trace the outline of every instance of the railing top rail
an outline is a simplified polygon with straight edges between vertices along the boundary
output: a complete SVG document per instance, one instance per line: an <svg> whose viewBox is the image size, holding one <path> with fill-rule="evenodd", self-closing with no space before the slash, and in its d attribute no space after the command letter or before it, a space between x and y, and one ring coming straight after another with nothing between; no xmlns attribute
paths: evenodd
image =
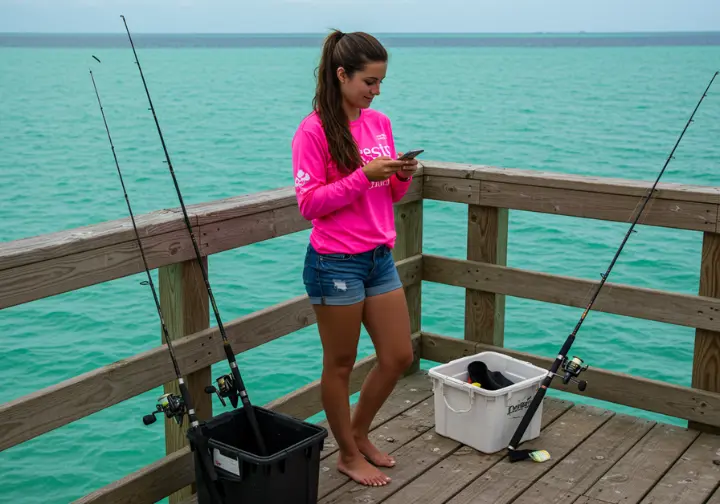
<svg viewBox="0 0 720 504"><path fill-rule="evenodd" d="M444 177L469 179L482 181L501 182L559 189L576 190L642 197L651 186L653 181L646 181L616 178L568 174L527 169L507 168L486 165L432 161L423 161L423 175L430 177ZM711 203L720 203L720 187L699 185L660 182L656 189L656 196L665 199Z"/></svg>
<svg viewBox="0 0 720 504"><path fill-rule="evenodd" d="M0 270L8 269L57 258L72 254L96 249L136 240L130 217L119 219L67 230L21 239L0 244ZM192 226L202 225L235 217L296 205L293 187L287 187L186 206ZM141 239L174 231L182 230L186 227L180 207L171 209L166 209L135 216L138 229Z"/></svg>

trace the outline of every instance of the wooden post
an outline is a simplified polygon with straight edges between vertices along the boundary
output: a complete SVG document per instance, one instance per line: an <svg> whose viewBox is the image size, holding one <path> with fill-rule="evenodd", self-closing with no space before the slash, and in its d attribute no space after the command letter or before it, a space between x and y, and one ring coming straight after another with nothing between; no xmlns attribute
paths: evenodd
<svg viewBox="0 0 720 504"><path fill-rule="evenodd" d="M394 206L397 236L396 244L393 250L393 259L397 261L422 253L423 209L423 200L418 200ZM411 333L420 331L421 325L421 281L415 284L405 287L405 291L410 317L410 329ZM406 374L412 374L418 371L419 367L420 356L416 355L413 364L407 369Z"/></svg>
<svg viewBox="0 0 720 504"><path fill-rule="evenodd" d="M195 259L163 267L159 271L160 299L161 307L171 341L204 329L209 328L209 298L199 265ZM212 396L204 392L205 387L212 382L211 368L207 367L187 375L181 367L180 371L185 378L199 421L212 417ZM182 426L178 426L174 420L165 418L166 453L169 454L189 445L185 433L188 426L188 420L186 415ZM170 495L169 504L175 504L190 497L195 491L193 484ZM165 393L179 394L179 388L175 379L164 386ZM203 258L205 268L207 268L207 258ZM166 342L161 328L162 342Z"/></svg>
<svg viewBox="0 0 720 504"><path fill-rule="evenodd" d="M508 209L481 206L470 204L468 210L467 259L502 265L506 265L508 229ZM465 339L476 342L502 347L504 342L505 295L471 289L466 289L465 322Z"/></svg>
<svg viewBox="0 0 720 504"><path fill-rule="evenodd" d="M720 392L720 333L704 329L696 329L692 375L692 387L714 392ZM699 287L699 295L718 298L720 294L720 234L705 232L703 238ZM720 433L720 428L695 422L688 422L688 428L716 434ZM698 404L697 408L700 412L705 404ZM720 317L720 312L715 315Z"/></svg>

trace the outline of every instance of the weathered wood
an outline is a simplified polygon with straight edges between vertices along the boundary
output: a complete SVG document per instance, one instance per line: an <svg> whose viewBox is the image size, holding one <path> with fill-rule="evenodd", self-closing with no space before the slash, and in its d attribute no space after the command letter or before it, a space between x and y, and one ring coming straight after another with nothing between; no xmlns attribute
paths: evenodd
<svg viewBox="0 0 720 504"><path fill-rule="evenodd" d="M468 260L447 258L424 254L422 264L422 280L472 289L478 289L511 296L582 308L586 307L588 296L597 285L597 281L536 272ZM720 330L720 299L703 295L698 296L668 292L607 282L594 303L592 310L691 327ZM720 374L712 374L713 379Z"/></svg>
<svg viewBox="0 0 720 504"><path fill-rule="evenodd" d="M692 372L692 386L696 388L720 393L720 329L710 330L706 328L698 328L696 331ZM720 298L720 234L712 233L704 233L703 240L700 270L699 295L714 298ZM711 426L697 422L690 422L689 427L699 430L716 433L720 433L720 428ZM720 320L717 310L712 316Z"/></svg>
<svg viewBox="0 0 720 504"><path fill-rule="evenodd" d="M544 213L605 220L619 222L631 222L638 208L641 198L631 196L602 194L591 192L491 182L483 181L481 188L480 202L485 205ZM639 224L690 230L715 231L718 214L717 202L711 203L690 202L652 198L640 218Z"/></svg>
<svg viewBox="0 0 720 504"><path fill-rule="evenodd" d="M574 503L572 504L608 504L607 502L596 499L590 498L586 496L580 496L576 499L578 500L571 501L569 501Z"/></svg>
<svg viewBox="0 0 720 504"><path fill-rule="evenodd" d="M280 188L268 190L211 201L186 206L188 213L196 217L198 225L202 227L213 223L250 215L265 214L274 210L297 205L294 187L288 186Z"/></svg>
<svg viewBox="0 0 720 504"><path fill-rule="evenodd" d="M571 174L530 169L506 168L484 165L476 165L461 163L431 161L423 161L423 173L428 177L444 177L519 184L552 188L630 196L642 198L652 186L654 181L647 181ZM720 200L720 187L660 182L656 187L654 197L665 199L711 203L717 204Z"/></svg>
<svg viewBox="0 0 720 504"><path fill-rule="evenodd" d="M407 410L432 397L431 382L429 378L425 372L416 372L401 380L396 386L392 393L378 411L371 423L370 428L372 430L386 423ZM331 430L328 429L328 437L325 440L321 456L321 460L337 452L338 448L335 438ZM328 427L327 421L323 421L319 423L327 429ZM351 405L351 414L357 405L357 403Z"/></svg>
<svg viewBox="0 0 720 504"><path fill-rule="evenodd" d="M714 491L714 492L711 497L707 500L705 504L720 504L720 488L719 488Z"/></svg>
<svg viewBox="0 0 720 504"><path fill-rule="evenodd" d="M705 433L700 435L674 465L642 500L640 504L672 504L676 503L691 504L703 504L720 482L720 467L713 462L719 458L717 454L720 450L720 437Z"/></svg>
<svg viewBox="0 0 720 504"><path fill-rule="evenodd" d="M130 216L124 218L76 228L0 243L0 270L8 269L53 259L136 240ZM143 241L148 238L187 229L179 209L176 210L162 210L135 216L138 233ZM190 218L191 225L198 225L196 219Z"/></svg>
<svg viewBox="0 0 720 504"><path fill-rule="evenodd" d="M320 385L320 378L310 383L277 400L270 403L273 409L282 413L287 413L293 411L293 415L302 418L308 418L317 412L322 410L322 405ZM351 394L359 391L365 378L377 361L376 355L372 354L358 361L355 365L351 374L349 387ZM416 333L412 335L413 346L416 352L420 341L420 333Z"/></svg>
<svg viewBox="0 0 720 504"><path fill-rule="evenodd" d="M464 180L440 176L425 176L423 186L423 198L428 199L468 204L480 204L480 182L473 180Z"/></svg>
<svg viewBox="0 0 720 504"><path fill-rule="evenodd" d="M1 405L0 410L0 451L62 426L173 380L175 376L167 348L163 345L131 357L80 375ZM236 319L224 324L228 338L237 354L303 328L315 322L314 314L306 296L301 296ZM178 340L174 348L182 372L191 373L225 359L219 330L214 327ZM53 415L39 414L49 408Z"/></svg>
<svg viewBox="0 0 720 504"><path fill-rule="evenodd" d="M430 199L511 209L620 222L631 222L641 197L557 188L544 186L488 181L481 181L440 176L426 176L423 194L424 198ZM718 216L718 202L708 202L686 201L653 197L645 209L640 219L641 224L671 228L715 232Z"/></svg>
<svg viewBox="0 0 720 504"><path fill-rule="evenodd" d="M613 412L583 405L576 405L562 416L561 420L552 424L535 440L523 444L523 448L546 448L551 454L551 459L541 464L529 463L513 463L506 459L502 460L476 479L453 498L447 504L498 504L511 502L539 478L550 470L580 443L592 434L612 417Z"/></svg>
<svg viewBox="0 0 720 504"><path fill-rule="evenodd" d="M136 240L130 217L120 219L63 231L31 237L0 244L0 270L56 259L128 242L132 242ZM286 187L219 200L200 203L186 206L190 223L194 227L219 221L241 216L271 211L280 208L297 205L293 187ZM146 239L177 231L186 230L186 225L181 209L177 207L134 216L143 243Z"/></svg>
<svg viewBox="0 0 720 504"><path fill-rule="evenodd" d="M508 210L476 205L468 205L467 260L504 266L506 265L507 253ZM504 345L505 295L477 289L467 288L465 302L465 339L503 347Z"/></svg>
<svg viewBox="0 0 720 504"><path fill-rule="evenodd" d="M143 468L92 492L76 500L71 504L153 504L163 499L183 486L191 484L194 480L194 464L189 448L186 447L174 452Z"/></svg>
<svg viewBox="0 0 720 504"><path fill-rule="evenodd" d="M201 249L204 255L216 254L220 252L271 239L280 236L312 228L311 223L303 218L296 206L289 206L258 213L245 215L205 224L202 228Z"/></svg>
<svg viewBox="0 0 720 504"><path fill-rule="evenodd" d="M161 307L170 340L174 342L182 337L199 332L209 327L209 298L200 267L196 259L161 268L158 275ZM204 420L212 417L212 397L203 391L212 382L211 367L207 366L191 373L185 373L182 367L180 371L185 376L185 380L198 420ZM186 415L182 425L178 425L174 420L164 417L166 453L169 454L189 445L185 432L189 421ZM194 486L188 486L169 496L169 503L175 504L192 495L195 491ZM174 381L164 384L164 392L180 395L179 385ZM166 344L165 333L161 330L161 343ZM203 258L203 267L207 272L207 258Z"/></svg>
<svg viewBox="0 0 720 504"><path fill-rule="evenodd" d="M394 217L397 236L396 242L392 252L395 262L422 254L423 220L423 204L422 200L394 206ZM404 289L409 313L411 333L419 332L421 327L421 281L408 282ZM419 350L415 355L412 365L406 370L406 374L411 374L419 370ZM416 272L418 281L421 276L421 262Z"/></svg>
<svg viewBox="0 0 720 504"><path fill-rule="evenodd" d="M45 261L11 268L0 271L0 309L21 304L145 271L138 245L136 240L132 240L49 259ZM187 229L183 229L152 236L142 239L142 244L150 269L191 259L195 256ZM197 234L199 228L193 228Z"/></svg>
<svg viewBox="0 0 720 504"><path fill-rule="evenodd" d="M434 411L432 401L426 400L372 431L369 436L370 441L380 450L391 454L395 457L395 453L408 442L431 430L434 425ZM337 470L338 455L337 453L322 461L320 468L320 474L318 490L318 497L321 499L345 484L351 482L349 478ZM382 467L381 471L386 472L387 468Z"/></svg>
<svg viewBox="0 0 720 504"><path fill-rule="evenodd" d="M367 503L380 502L447 456L460 446L458 442L438 435L431 428L411 441L392 452L397 464L391 468L381 468L392 480L388 485L377 487L369 487L350 481L323 498L319 500L319 504L353 504L359 502Z"/></svg>
<svg viewBox="0 0 720 504"><path fill-rule="evenodd" d="M710 425L720 426L720 394L706 391L609 371L590 368L581 375L588 383L587 389L581 395L688 420L700 421ZM447 362L452 359L485 351L499 352L531 363L546 369L550 369L553 359L493 346L422 332L422 358L438 362ZM572 393L578 393L576 386L572 383L565 385L557 377L552 383L551 388Z"/></svg>
<svg viewBox="0 0 720 504"><path fill-rule="evenodd" d="M466 446L462 446L444 460L437 464L386 500L384 504L442 504L461 490L471 482L502 459L505 453L485 454ZM560 417L572 407L572 403L547 397L543 403L543 413L541 423L541 431Z"/></svg>
<svg viewBox="0 0 720 504"><path fill-rule="evenodd" d="M653 487L658 481L700 434L696 431L691 431L675 426L664 424L656 424L649 433L626 454L595 484L584 495L611 503L620 503L627 504L639 502Z"/></svg>
<svg viewBox="0 0 720 504"><path fill-rule="evenodd" d="M153 349L83 374L11 401L0 406L0 451L33 438L54 429L173 380L175 376L166 346L160 346ZM226 333L235 353L238 354L315 323L315 316L307 297L304 295L224 323ZM180 367L184 372L191 373L224 360L225 356L219 331L216 326L176 341L175 350ZM419 281L417 272L420 256L398 262L398 268L402 280ZM47 407L52 407L53 415L39 415L38 411L45 411Z"/></svg>
<svg viewBox="0 0 720 504"><path fill-rule="evenodd" d="M585 492L594 484L654 426L655 422L625 415L616 415L594 433L584 442L571 452L550 471L528 489L516 500L514 504L531 504L539 502L558 504L573 501ZM549 447L550 455L554 455L552 447Z"/></svg>

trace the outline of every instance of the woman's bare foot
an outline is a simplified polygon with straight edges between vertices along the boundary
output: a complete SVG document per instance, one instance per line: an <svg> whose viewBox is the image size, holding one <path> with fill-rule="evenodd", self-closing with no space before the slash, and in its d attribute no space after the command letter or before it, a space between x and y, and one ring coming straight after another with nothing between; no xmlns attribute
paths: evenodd
<svg viewBox="0 0 720 504"><path fill-rule="evenodd" d="M341 456L338 457L337 467L339 471L359 483L368 486L383 486L390 482L391 478L388 477L358 454L358 456L348 458Z"/></svg>
<svg viewBox="0 0 720 504"><path fill-rule="evenodd" d="M360 452L371 462L377 466L388 467L393 467L395 464L395 459L389 455L378 450L370 441L367 436L362 436L358 437L355 437L355 442Z"/></svg>

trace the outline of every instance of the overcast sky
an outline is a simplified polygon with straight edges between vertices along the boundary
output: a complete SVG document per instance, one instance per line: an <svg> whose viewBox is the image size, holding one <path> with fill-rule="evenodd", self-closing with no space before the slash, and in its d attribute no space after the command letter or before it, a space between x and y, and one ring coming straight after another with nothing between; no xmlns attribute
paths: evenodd
<svg viewBox="0 0 720 504"><path fill-rule="evenodd" d="M123 26L119 14L125 14L133 32L175 33L179 32L268 33L325 32L333 26L345 31L362 30L373 32L545 32L692 31L720 31L720 0L0 0L0 32L123 32Z"/></svg>

